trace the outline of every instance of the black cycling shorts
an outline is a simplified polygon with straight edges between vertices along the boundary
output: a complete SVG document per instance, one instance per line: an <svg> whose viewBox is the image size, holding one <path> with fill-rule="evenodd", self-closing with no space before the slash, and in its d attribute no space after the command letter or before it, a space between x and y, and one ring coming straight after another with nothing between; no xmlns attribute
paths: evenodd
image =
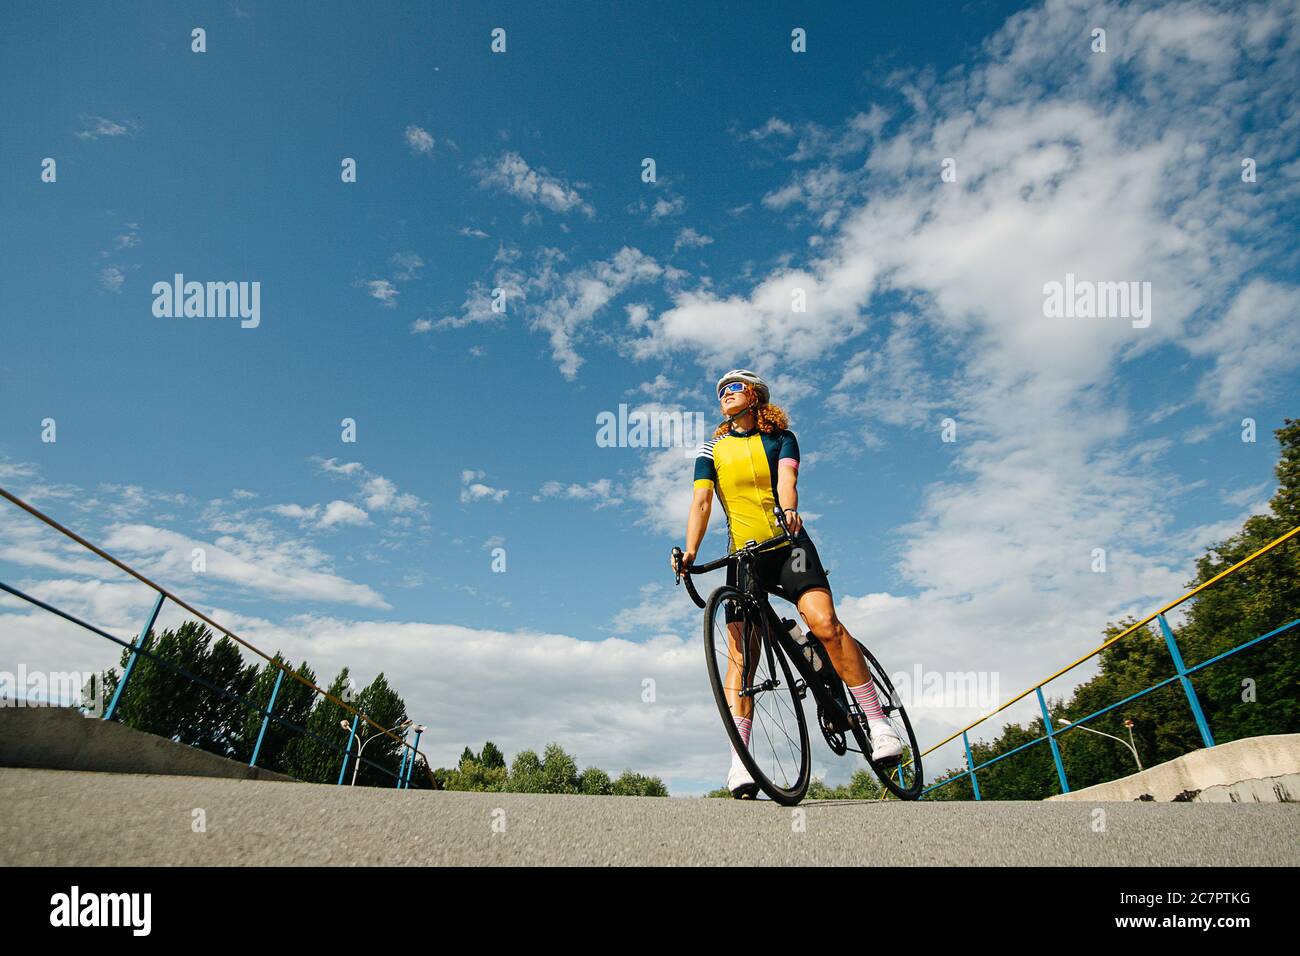
<svg viewBox="0 0 1300 956"><path fill-rule="evenodd" d="M828 580L817 551L805 528L801 529L792 546L788 545L755 554L752 567L760 587L769 593L794 603L808 590L819 588L830 590ZM727 584L736 587L737 566L733 564L728 567ZM729 622L739 618L731 612L733 605L728 604L726 617Z"/></svg>

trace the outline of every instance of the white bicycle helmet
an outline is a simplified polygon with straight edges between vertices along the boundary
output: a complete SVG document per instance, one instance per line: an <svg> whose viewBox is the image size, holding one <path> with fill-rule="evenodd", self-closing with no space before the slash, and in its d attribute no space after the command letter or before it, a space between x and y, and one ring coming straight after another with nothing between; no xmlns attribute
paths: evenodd
<svg viewBox="0 0 1300 956"><path fill-rule="evenodd" d="M746 369L735 369L725 374L719 379L715 388L715 393L721 390L724 385L732 382L743 381L753 388L757 396L758 404L762 405L770 403L770 393L767 384L755 373Z"/></svg>

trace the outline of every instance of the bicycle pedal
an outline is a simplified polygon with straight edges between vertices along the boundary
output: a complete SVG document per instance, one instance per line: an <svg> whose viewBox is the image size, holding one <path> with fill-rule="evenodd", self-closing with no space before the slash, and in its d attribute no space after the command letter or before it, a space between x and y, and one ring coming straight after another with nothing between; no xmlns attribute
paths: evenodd
<svg viewBox="0 0 1300 956"><path fill-rule="evenodd" d="M806 682L802 680L795 681L794 690L800 700L805 699L808 688Z"/></svg>

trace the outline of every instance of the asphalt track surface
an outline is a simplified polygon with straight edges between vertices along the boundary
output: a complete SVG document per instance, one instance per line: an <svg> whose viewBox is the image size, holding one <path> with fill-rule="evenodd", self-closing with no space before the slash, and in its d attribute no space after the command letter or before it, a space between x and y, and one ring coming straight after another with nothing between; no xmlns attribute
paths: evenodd
<svg viewBox="0 0 1300 956"><path fill-rule="evenodd" d="M772 803L696 798L634 798L404 791L273 782L0 768L0 865L840 865L947 866L980 865L1152 865L1293 866L1300 862L1300 808L1293 804L1157 804L1153 803L812 801L789 809ZM201 810L206 832L195 832L196 810Z"/></svg>

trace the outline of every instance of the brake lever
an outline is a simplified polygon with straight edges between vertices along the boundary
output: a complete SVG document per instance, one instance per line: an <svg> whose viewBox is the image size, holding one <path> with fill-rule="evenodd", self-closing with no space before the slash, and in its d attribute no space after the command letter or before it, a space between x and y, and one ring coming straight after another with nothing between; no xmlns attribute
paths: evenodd
<svg viewBox="0 0 1300 956"><path fill-rule="evenodd" d="M784 516L784 511L777 505L773 510L779 525L785 533L787 540L793 543L794 537L787 525Z"/></svg>

